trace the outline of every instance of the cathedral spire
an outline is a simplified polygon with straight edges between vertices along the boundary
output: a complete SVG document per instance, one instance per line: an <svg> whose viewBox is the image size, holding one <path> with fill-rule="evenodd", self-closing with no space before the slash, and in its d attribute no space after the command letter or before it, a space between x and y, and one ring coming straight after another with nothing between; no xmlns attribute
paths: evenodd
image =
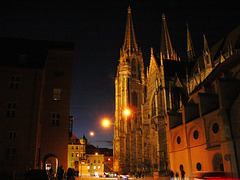
<svg viewBox="0 0 240 180"><path fill-rule="evenodd" d="M161 40L161 51L164 59L174 60L178 60L177 56L172 47L172 42L171 44L170 36L168 30L166 21L164 13L162 15L162 23Z"/></svg>
<svg viewBox="0 0 240 180"><path fill-rule="evenodd" d="M132 53L133 52L138 52L138 49L135 36L133 25L132 17L131 13L131 9L132 8L128 7L128 13L126 27L124 43L123 47L123 51L126 52Z"/></svg>
<svg viewBox="0 0 240 180"><path fill-rule="evenodd" d="M189 61L194 61L194 58L195 54L193 45L189 30L188 24L186 24L187 28L187 49L188 61L191 62Z"/></svg>
<svg viewBox="0 0 240 180"><path fill-rule="evenodd" d="M204 44L204 51L210 53L210 52L207 41L205 35L206 34L203 34Z"/></svg>

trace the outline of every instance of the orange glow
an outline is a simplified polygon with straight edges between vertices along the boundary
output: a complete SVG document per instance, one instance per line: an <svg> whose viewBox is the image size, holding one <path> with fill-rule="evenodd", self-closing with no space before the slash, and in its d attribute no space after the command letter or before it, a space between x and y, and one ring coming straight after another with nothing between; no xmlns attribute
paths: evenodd
<svg viewBox="0 0 240 180"><path fill-rule="evenodd" d="M130 110L129 109L125 109L124 112L124 113L126 116L130 115Z"/></svg>
<svg viewBox="0 0 240 180"><path fill-rule="evenodd" d="M96 155L98 155L97 151L95 154Z"/></svg>
<svg viewBox="0 0 240 180"><path fill-rule="evenodd" d="M94 136L94 132L92 130L90 133L90 136Z"/></svg>
<svg viewBox="0 0 240 180"><path fill-rule="evenodd" d="M108 127L110 125L110 121L108 119L104 119L102 122L102 124L104 127Z"/></svg>

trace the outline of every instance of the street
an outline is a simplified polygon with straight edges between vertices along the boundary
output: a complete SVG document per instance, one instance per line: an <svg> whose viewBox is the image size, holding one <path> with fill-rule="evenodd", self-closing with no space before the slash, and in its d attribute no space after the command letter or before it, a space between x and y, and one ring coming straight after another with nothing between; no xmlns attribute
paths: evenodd
<svg viewBox="0 0 240 180"><path fill-rule="evenodd" d="M75 180L95 180L99 179L100 180L115 180L118 178L105 178L99 177L101 178L89 177L82 177L83 178L81 179L81 177L76 177L75 176ZM168 180L171 178L167 177L160 177L155 179L152 177L146 177L144 178L137 178L139 179L133 178L128 178L132 180L134 179L139 180Z"/></svg>

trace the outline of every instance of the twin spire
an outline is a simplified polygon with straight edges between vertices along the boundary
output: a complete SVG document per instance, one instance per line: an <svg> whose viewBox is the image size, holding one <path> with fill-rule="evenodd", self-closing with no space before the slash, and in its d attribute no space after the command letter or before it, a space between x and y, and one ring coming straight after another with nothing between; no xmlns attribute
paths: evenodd
<svg viewBox="0 0 240 180"><path fill-rule="evenodd" d="M165 16L166 15L162 14L162 23L161 40L161 46L160 50L162 54L163 59L175 60L178 61L178 58L176 53L173 49L170 37L168 30L166 21Z"/></svg>
<svg viewBox="0 0 240 180"><path fill-rule="evenodd" d="M174 60L178 61L181 59L177 57L177 54L173 49L169 33L167 26L166 19L164 14L162 14L162 21L161 40L161 45L160 50L161 58L164 59ZM128 13L126 26L125 37L123 46L122 51L123 49L123 53L130 53L130 54L134 52L138 53L138 46L136 42L135 33L134 31L132 17L131 13L131 9L132 8L128 7ZM188 24L187 26L187 49L189 61L193 61L194 55L194 51L188 27Z"/></svg>
<svg viewBox="0 0 240 180"><path fill-rule="evenodd" d="M128 13L126 26L125 39L124 39L123 52L127 52L130 53L134 52L138 52L138 47L136 41L133 25L132 17L131 13L131 9L132 8L128 7Z"/></svg>

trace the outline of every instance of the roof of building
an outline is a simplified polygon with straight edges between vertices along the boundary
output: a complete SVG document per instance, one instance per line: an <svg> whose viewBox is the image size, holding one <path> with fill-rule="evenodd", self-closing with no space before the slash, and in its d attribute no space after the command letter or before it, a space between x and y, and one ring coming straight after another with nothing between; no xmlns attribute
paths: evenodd
<svg viewBox="0 0 240 180"><path fill-rule="evenodd" d="M49 50L69 50L73 51L74 45L73 43L65 42L56 42L52 41L36 40L27 39L5 38L0 38L0 46L1 44L0 53L0 60L1 58L0 65L3 66L17 67L30 68L43 68L45 63L46 57Z"/></svg>
<svg viewBox="0 0 240 180"><path fill-rule="evenodd" d="M213 46L210 49L212 61L216 61L220 56L225 54L232 50L232 51L240 49L240 24L239 26L235 28L232 32L228 33L224 38L219 41ZM206 68L204 66L204 61L203 56L200 56L196 61L196 62L192 70L192 74L193 73L198 71L198 68L202 69Z"/></svg>
<svg viewBox="0 0 240 180"><path fill-rule="evenodd" d="M88 145L87 143L86 150L86 154L95 154L97 152L99 154L104 154L106 156L113 156L113 149L105 148L100 148L96 147L93 145L89 143Z"/></svg>

